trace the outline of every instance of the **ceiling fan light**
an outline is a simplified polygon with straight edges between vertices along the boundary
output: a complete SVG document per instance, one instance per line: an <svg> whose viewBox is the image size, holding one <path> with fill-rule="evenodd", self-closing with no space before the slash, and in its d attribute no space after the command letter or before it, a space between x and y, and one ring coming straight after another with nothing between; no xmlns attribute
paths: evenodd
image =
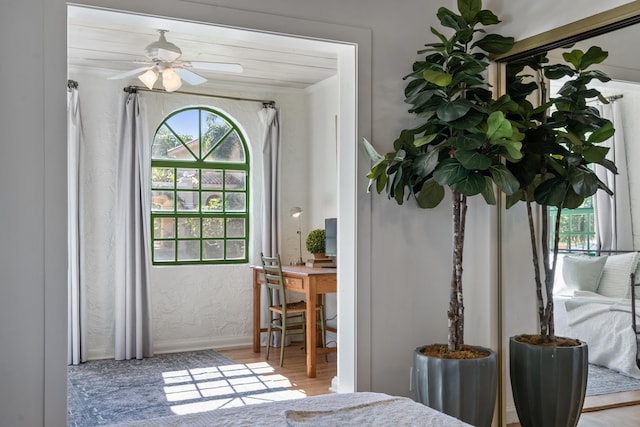
<svg viewBox="0 0 640 427"><path fill-rule="evenodd" d="M138 78L147 88L151 90L156 82L158 77L158 73L154 70L153 69L149 69L144 73L138 76Z"/></svg>
<svg viewBox="0 0 640 427"><path fill-rule="evenodd" d="M162 71L162 83L164 87L167 92L171 92L176 90L180 88L182 84L181 80L177 73L171 68L167 68Z"/></svg>

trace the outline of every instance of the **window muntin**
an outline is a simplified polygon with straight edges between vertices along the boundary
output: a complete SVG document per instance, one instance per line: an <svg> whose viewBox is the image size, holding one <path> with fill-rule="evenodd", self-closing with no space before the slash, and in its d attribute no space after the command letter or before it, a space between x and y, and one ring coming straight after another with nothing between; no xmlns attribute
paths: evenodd
<svg viewBox="0 0 640 427"><path fill-rule="evenodd" d="M210 108L196 107L172 113L158 128L153 140L151 166L152 184L151 188L152 258L154 265L178 264L200 264L243 263L249 261L247 252L249 227L248 184L249 174L248 153L243 135L235 124L222 114Z"/></svg>

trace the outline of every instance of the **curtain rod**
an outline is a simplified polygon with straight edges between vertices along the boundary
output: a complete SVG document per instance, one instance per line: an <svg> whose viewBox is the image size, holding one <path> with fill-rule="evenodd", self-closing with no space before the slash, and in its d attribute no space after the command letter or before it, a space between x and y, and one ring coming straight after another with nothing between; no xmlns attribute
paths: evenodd
<svg viewBox="0 0 640 427"><path fill-rule="evenodd" d="M145 87L135 86L129 86L124 88L124 91L130 93L134 93L139 91L143 91L156 93L169 94L179 94L199 96L219 98L242 101L258 102L263 104L263 106L268 107L275 107L275 101L271 100L264 100L248 98L227 96L222 95L206 94L194 92L182 91L178 91L168 92L164 90L160 89L149 89Z"/></svg>

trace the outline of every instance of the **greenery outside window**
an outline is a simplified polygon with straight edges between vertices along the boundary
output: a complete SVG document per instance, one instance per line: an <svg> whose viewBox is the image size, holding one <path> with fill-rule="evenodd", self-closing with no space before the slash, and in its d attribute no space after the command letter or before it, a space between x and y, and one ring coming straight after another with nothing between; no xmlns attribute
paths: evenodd
<svg viewBox="0 0 640 427"><path fill-rule="evenodd" d="M165 119L158 128L153 139L151 164L152 176L151 192L152 258L154 265L178 264L224 264L248 262L249 204L249 157L244 136L236 124L220 112L204 107L194 107L174 112Z"/></svg>
<svg viewBox="0 0 640 427"><path fill-rule="evenodd" d="M586 252L596 251L597 247L593 204L592 197L587 197L579 208L573 209L564 209L561 214L561 220L559 233L560 239L558 248L560 252L571 252L573 251ZM557 208L550 206L550 223L554 224L557 213ZM552 242L555 230L551 229L551 240Z"/></svg>

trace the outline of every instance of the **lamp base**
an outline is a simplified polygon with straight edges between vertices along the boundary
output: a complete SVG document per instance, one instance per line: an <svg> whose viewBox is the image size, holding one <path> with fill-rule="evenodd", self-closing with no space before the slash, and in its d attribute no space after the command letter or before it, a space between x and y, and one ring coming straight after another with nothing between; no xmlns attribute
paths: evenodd
<svg viewBox="0 0 640 427"><path fill-rule="evenodd" d="M297 259L299 260L293 261L292 260L291 265L296 266L305 265L305 263L302 259L302 258Z"/></svg>

